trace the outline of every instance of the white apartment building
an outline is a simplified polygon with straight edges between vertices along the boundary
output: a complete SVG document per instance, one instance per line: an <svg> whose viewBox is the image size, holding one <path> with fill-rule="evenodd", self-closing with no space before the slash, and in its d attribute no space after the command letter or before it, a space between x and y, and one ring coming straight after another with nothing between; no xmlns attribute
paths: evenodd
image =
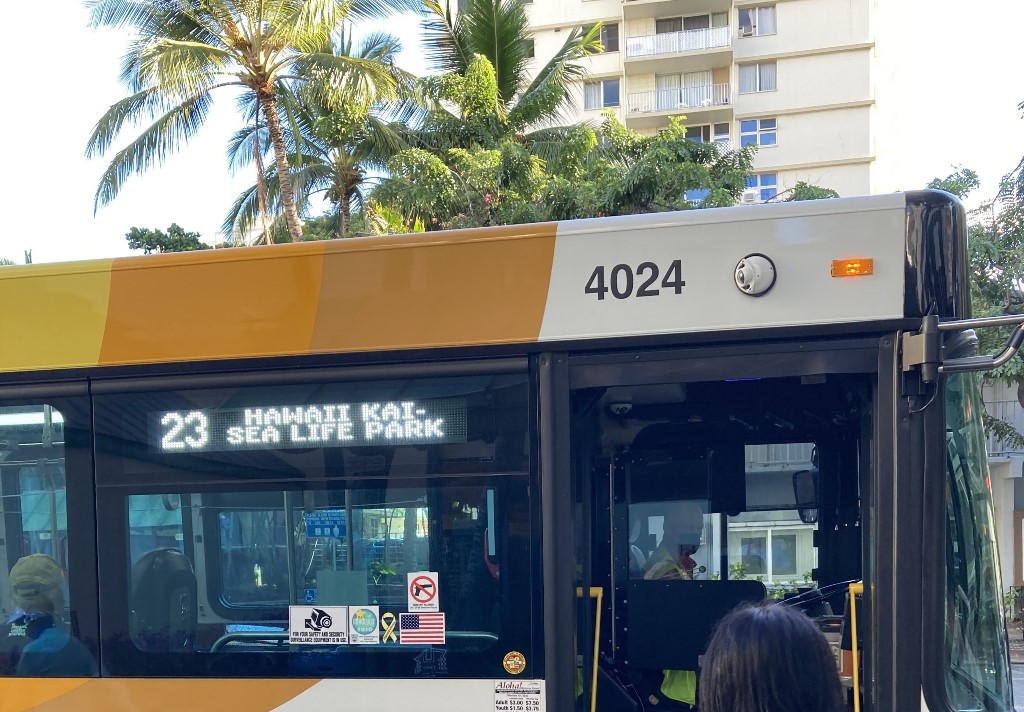
<svg viewBox="0 0 1024 712"><path fill-rule="evenodd" d="M566 119L599 121L603 110L612 109L626 126L648 134L668 125L670 116L684 115L689 135L698 140L728 142L736 146L758 144L755 172L743 197L744 203L766 200L802 181L833 189L846 196L893 190L880 174L875 155L875 128L878 122L874 77L880 72L873 27L878 15L871 0L535 0L527 6L534 32L536 62L553 56L573 27L603 22L604 53L584 60L592 78L575 91L575 112Z"/></svg>

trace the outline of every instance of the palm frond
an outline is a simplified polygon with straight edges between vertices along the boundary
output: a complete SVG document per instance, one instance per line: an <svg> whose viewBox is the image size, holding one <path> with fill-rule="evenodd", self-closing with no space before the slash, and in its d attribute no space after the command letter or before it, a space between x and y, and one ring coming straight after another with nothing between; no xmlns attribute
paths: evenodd
<svg viewBox="0 0 1024 712"><path fill-rule="evenodd" d="M363 109L383 101L388 101L396 96L396 80L387 67L376 60L317 53L300 55L293 58L292 76L306 85L305 91L317 102L330 109L356 101Z"/></svg>
<svg viewBox="0 0 1024 712"><path fill-rule="evenodd" d="M510 124L526 126L543 117L556 116L558 110L570 100L570 95L566 89L570 84L584 80L588 75L586 68L579 63L581 59L600 50L600 23L585 32L580 28L574 28L556 54L544 65L516 103L515 107L510 113Z"/></svg>
<svg viewBox="0 0 1024 712"><path fill-rule="evenodd" d="M165 38L150 45L140 58L138 80L148 86L160 86L162 92L172 100L197 94L213 84L223 80L223 76L234 63L234 59L228 51L202 43L177 41Z"/></svg>
<svg viewBox="0 0 1024 712"><path fill-rule="evenodd" d="M100 206L108 204L117 196L126 180L131 176L163 162L168 155L193 136L206 120L212 101L210 93L206 92L175 106L160 117L137 138L126 147L115 154L100 180L94 199L94 210Z"/></svg>
<svg viewBox="0 0 1024 712"><path fill-rule="evenodd" d="M302 2L293 3L278 19L278 24L271 25L266 37L272 40L275 46L293 48L301 52L320 52L329 43L334 32L349 15L349 0L306 0Z"/></svg>
<svg viewBox="0 0 1024 712"><path fill-rule="evenodd" d="M424 0L424 6L428 14L422 23L424 53L429 67L440 73L464 74L474 54L474 48L469 44L463 24L462 15L454 16L449 0L443 0L445 4L441 5L441 0Z"/></svg>
<svg viewBox="0 0 1024 712"><path fill-rule="evenodd" d="M499 96L505 106L510 103L525 81L531 43L529 20L522 0L469 0L461 17L467 43L475 53L487 57L495 71Z"/></svg>
<svg viewBox="0 0 1024 712"><path fill-rule="evenodd" d="M103 155L113 144L126 122L134 122L144 117L150 118L167 108L164 98L157 88L148 88L123 99L112 105L95 125L86 146L86 157L91 158Z"/></svg>
<svg viewBox="0 0 1024 712"><path fill-rule="evenodd" d="M104 27L111 27L117 29L142 27L153 21L154 17L162 11L161 5L169 4L164 0L86 0L84 4L90 16L90 24L93 28Z"/></svg>

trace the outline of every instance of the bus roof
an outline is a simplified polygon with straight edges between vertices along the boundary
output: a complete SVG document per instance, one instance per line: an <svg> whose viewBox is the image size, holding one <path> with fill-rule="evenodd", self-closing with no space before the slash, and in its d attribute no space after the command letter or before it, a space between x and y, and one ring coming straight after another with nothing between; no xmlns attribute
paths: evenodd
<svg viewBox="0 0 1024 712"><path fill-rule="evenodd" d="M465 230L1 268L0 277L0 372L101 366L520 343L640 335L876 321L904 317L906 195L894 195L653 214ZM772 289L756 299L737 288L736 265L754 252L769 257L776 273ZM833 278L832 260L873 259L871 276Z"/></svg>

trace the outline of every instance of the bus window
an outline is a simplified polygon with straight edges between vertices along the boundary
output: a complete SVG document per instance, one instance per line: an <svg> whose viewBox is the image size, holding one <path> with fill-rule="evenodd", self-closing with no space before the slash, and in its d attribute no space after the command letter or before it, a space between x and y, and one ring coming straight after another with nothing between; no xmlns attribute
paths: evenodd
<svg viewBox="0 0 1024 712"><path fill-rule="evenodd" d="M98 673L94 657L74 635L69 595L67 541L67 513L64 420L60 412L49 405L0 406L0 518L6 558L0 570L0 675L39 676L91 676Z"/></svg>
<svg viewBox="0 0 1024 712"><path fill-rule="evenodd" d="M947 540L946 544L945 639L948 666L945 670L947 696L953 709L1012 709L1010 685L1006 672L1007 646L994 527L991 516L991 498L980 392L974 374L955 374L948 377L946 385L946 426L947 430L946 485Z"/></svg>
<svg viewBox="0 0 1024 712"><path fill-rule="evenodd" d="M532 509L527 378L521 375L472 378L246 387L97 396L97 418L110 437L99 437L98 497L103 521L100 569L106 579L100 598L105 665L116 676L412 677L424 674L493 678L509 649L533 657L532 590L536 512ZM360 610L359 642L303 643L296 610L308 619L314 609L352 633L346 616ZM400 624L419 612L439 614L429 621L441 630L420 637ZM409 587L417 574L436 582L436 593L417 609Z"/></svg>
<svg viewBox="0 0 1024 712"><path fill-rule="evenodd" d="M772 443L745 446L746 510L728 519L730 579L752 578L764 581L773 597L780 598L810 584L813 570L818 566L813 540L817 524L802 522L797 510L793 480L796 472L817 469L817 453L814 443Z"/></svg>

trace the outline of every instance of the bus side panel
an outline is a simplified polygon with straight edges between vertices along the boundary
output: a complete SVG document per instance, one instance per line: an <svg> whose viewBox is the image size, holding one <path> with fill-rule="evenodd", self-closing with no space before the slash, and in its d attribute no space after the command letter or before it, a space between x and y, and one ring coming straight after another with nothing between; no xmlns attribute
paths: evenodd
<svg viewBox="0 0 1024 712"><path fill-rule="evenodd" d="M516 688L507 692L496 692L497 682L492 680L425 679L306 680L214 679L97 679L8 679L0 681L0 712L61 712L67 710L82 712L175 712L184 708L194 712L223 712L227 710L244 710L248 712L303 712L313 710L344 709L350 712L373 712L414 709L418 712L476 712L496 708L501 698L525 699L535 703L513 709L543 712L546 708L544 702L545 686L543 680L501 681L502 685Z"/></svg>

